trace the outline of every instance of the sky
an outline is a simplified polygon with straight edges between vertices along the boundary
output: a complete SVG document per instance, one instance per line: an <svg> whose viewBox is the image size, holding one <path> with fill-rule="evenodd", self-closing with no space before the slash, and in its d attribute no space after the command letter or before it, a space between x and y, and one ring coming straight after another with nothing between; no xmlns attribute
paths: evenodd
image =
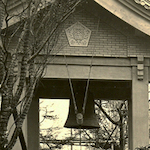
<svg viewBox="0 0 150 150"><path fill-rule="evenodd" d="M62 128L56 132L59 132L59 136L56 138L61 139L63 139L65 133L69 133L70 131L69 129L63 128L64 125L68 115L69 105L69 100L65 100L51 99L50 100L46 99L40 99L40 123L43 119L43 115L45 115L46 111L46 107L48 111L55 111L51 113L47 112L47 113L55 116L56 115L58 119L52 120L54 119L45 119L40 125L41 129L43 129L53 127L53 128L56 127Z"/></svg>

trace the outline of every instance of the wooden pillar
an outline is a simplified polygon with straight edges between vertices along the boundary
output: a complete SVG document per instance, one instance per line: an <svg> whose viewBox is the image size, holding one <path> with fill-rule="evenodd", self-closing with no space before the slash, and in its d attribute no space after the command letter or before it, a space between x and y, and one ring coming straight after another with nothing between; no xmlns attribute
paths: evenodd
<svg viewBox="0 0 150 150"><path fill-rule="evenodd" d="M148 67L144 67L143 72L143 78L141 79L138 78L138 72L137 67L133 67L132 70L132 100L129 101L129 149L132 150L139 146L144 146L148 145L149 140L148 119Z"/></svg>
<svg viewBox="0 0 150 150"><path fill-rule="evenodd" d="M28 150L39 150L39 100L38 98L34 98L33 100L28 114L27 125L28 131L27 129L28 133Z"/></svg>

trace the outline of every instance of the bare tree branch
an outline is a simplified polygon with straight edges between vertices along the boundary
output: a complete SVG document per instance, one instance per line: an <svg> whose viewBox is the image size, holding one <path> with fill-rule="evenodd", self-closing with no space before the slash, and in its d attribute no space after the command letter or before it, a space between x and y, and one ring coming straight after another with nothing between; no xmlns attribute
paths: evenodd
<svg viewBox="0 0 150 150"><path fill-rule="evenodd" d="M101 105L96 102L95 103L100 109L109 120L110 121L114 124L117 125L119 125L119 121L114 121L106 112L102 107Z"/></svg>

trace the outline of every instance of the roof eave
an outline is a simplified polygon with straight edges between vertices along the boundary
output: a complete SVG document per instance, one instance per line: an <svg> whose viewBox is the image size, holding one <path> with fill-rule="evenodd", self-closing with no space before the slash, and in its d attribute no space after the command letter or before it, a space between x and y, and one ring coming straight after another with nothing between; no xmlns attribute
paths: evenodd
<svg viewBox="0 0 150 150"><path fill-rule="evenodd" d="M150 18L149 13L150 15L150 10L147 10L143 7L133 1L125 0L95 0L95 2L96 2L103 7L109 11L113 14L129 24L146 34L149 35L150 35Z"/></svg>

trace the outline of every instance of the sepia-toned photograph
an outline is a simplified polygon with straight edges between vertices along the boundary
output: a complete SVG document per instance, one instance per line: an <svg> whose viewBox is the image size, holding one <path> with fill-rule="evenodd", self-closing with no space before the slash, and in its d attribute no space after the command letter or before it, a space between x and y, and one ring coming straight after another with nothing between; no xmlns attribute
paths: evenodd
<svg viewBox="0 0 150 150"><path fill-rule="evenodd" d="M150 0L0 0L0 150L150 150L150 86L149 82L150 78Z"/></svg>

